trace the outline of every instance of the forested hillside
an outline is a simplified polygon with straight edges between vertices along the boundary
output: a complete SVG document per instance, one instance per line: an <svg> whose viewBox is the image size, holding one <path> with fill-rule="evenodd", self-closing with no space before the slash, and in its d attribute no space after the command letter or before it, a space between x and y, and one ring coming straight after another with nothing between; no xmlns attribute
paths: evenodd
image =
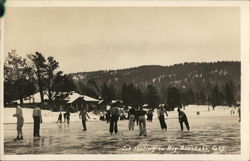
<svg viewBox="0 0 250 161"><path fill-rule="evenodd" d="M95 97L99 97L103 96L103 89L105 88L110 89L111 97L119 99L122 98L122 87L125 86L132 85L136 89L143 93L147 92L147 86L152 85L159 98L159 103L166 103L168 98L167 99L168 87L175 87L180 91L180 95L182 95L182 100L185 100L186 94L190 103L203 104L207 103L210 96L212 97L213 90L217 90L217 97L221 100L220 103L226 102L228 95L233 95L234 102L239 101L240 99L240 77L241 73L240 66L240 62L230 62L226 61L224 62L198 63L187 63L177 64L170 66L160 66L156 65L148 66L143 66L119 70L112 70L89 72L74 73L70 74L74 81L79 92L90 95Z"/></svg>

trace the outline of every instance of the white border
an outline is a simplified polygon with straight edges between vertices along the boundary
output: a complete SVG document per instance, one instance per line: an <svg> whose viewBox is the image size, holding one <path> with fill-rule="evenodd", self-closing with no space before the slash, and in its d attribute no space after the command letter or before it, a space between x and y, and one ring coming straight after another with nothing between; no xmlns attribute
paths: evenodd
<svg viewBox="0 0 250 161"><path fill-rule="evenodd" d="M4 111L3 107L4 107L3 95L4 96L3 92L4 82L4 73L3 69L4 65L4 39L3 41L4 33L4 18L1 18L0 21L0 53L0 144L1 142L0 149L0 157L2 156L4 149L4 145L1 143L4 143L4 128L3 124L4 120L3 115Z"/></svg>
<svg viewBox="0 0 250 161"><path fill-rule="evenodd" d="M249 1L180 1L82 1L78 0L66 1L41 1L33 0L28 1L20 0L9 0L6 4L7 7L167 7L172 6L183 7L222 6L233 6L241 8L241 108L242 117L241 126L241 155L212 155L214 154L206 155L193 155L177 154L173 155L167 154L160 155L156 154L140 154L118 155L4 155L3 150L3 108L1 110L1 160L56 160L124 160L191 160L249 160L249 92L250 88L249 83ZM3 76L3 46L4 41L1 41L1 54L2 52L1 59L1 86L3 87ZM2 36L3 34L4 24L2 19L1 24ZM1 90L0 95L3 99L3 89L4 88L0 88ZM0 105L2 108L3 106L3 102L1 98Z"/></svg>

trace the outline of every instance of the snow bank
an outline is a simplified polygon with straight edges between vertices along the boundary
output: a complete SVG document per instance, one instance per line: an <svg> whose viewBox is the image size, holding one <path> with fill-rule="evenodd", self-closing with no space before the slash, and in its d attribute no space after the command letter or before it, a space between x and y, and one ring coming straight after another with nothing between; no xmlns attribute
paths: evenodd
<svg viewBox="0 0 250 161"><path fill-rule="evenodd" d="M49 123L52 122L56 122L58 118L59 114L59 112L54 112L47 110L42 110L42 118L43 122ZM14 115L16 111L16 108L4 108L4 123L16 123L16 117L13 117L13 113ZM33 119L32 115L33 113L33 109L29 108L22 108L23 110L24 122L27 123L33 123ZM81 121L79 118L79 112L75 112L77 113L71 113L70 117L70 121L73 122L77 121ZM89 122L90 121L99 121L99 119L100 115L96 115L91 112L87 114L90 116ZM63 111L62 114L64 113Z"/></svg>
<svg viewBox="0 0 250 161"><path fill-rule="evenodd" d="M206 105L188 105L190 106L186 106L184 111L188 117L188 118L199 117L221 117L232 116L236 116L238 115L237 110L237 108L224 106L216 106L214 111L211 106L209 106L210 110L208 112L208 106ZM59 112L54 112L47 110L42 110L43 123L44 122L48 123L51 122L56 122L58 118L59 114ZM14 112L15 114L16 108L4 108L4 123L16 123L16 117L13 117ZM32 115L33 109L29 108L22 108L23 110L24 119L25 123L33 123L33 119ZM75 112L77 113L71 113L70 121L73 122L77 121L81 121L79 118L79 112ZM99 121L100 115L93 114L92 112L87 113L90 117L89 121ZM178 117L178 113L176 108L174 111L172 111L168 112L168 117L169 119L173 119ZM155 109L153 119L158 119L157 109L156 111ZM231 114L232 109L234 112L234 114ZM200 114L198 116L197 114L198 110Z"/></svg>
<svg viewBox="0 0 250 161"><path fill-rule="evenodd" d="M225 106L216 106L214 111L213 108L211 106L203 105L189 105L185 107L185 111L184 109L181 110L185 112L188 118L197 117L223 117L230 116L234 115L234 116L238 114L237 111L238 108L231 107ZM168 111L168 118L177 118L178 116L177 108L176 107L174 111ZM156 109L154 112L154 119L157 119L158 114ZM234 112L234 114L231 114L232 109ZM199 112L199 115L197 115L197 112ZM209 111L208 109L209 107Z"/></svg>

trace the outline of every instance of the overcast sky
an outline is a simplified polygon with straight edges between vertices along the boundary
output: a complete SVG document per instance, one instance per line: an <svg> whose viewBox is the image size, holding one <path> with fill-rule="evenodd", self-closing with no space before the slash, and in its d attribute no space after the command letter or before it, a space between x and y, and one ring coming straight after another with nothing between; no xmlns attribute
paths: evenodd
<svg viewBox="0 0 250 161"><path fill-rule="evenodd" d="M92 7L72 8L54 7L47 8L37 7L29 8L21 7L17 8L13 7L7 9L5 17L5 55L12 49L16 49L18 54L23 56L38 51L42 53L46 56L53 56L59 61L61 69L66 73L75 72L100 70L111 69L119 69L144 65L171 65L176 63L191 62L207 62L229 60L240 61L240 12L239 8L227 7L141 7L115 7L111 8L105 7Z"/></svg>

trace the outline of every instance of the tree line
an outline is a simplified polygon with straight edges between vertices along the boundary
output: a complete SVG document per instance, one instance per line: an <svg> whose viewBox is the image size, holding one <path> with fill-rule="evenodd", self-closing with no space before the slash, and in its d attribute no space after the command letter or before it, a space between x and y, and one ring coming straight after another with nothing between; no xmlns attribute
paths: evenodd
<svg viewBox="0 0 250 161"><path fill-rule="evenodd" d="M144 91L137 87L132 83L128 84L124 83L120 89L116 89L112 84L102 83L100 97L108 104L115 99L119 99L123 101L125 106L135 106L133 107L141 106L147 104L148 108L153 108L151 109L157 108L162 103L166 109L170 110L174 110L174 108L182 106L186 106L191 104L200 105L209 105L215 108L216 106L223 105L229 106L229 107L237 105L237 101L234 94L235 88L233 83L234 82L230 81L225 83L225 85L220 87L216 84L212 89L210 93L206 93L201 89L199 93L193 92L194 91L190 88L186 90L180 89L173 86L169 86L163 93L164 97L166 97L166 101L162 100L157 88L150 83ZM81 92L85 93L84 91Z"/></svg>
<svg viewBox="0 0 250 161"><path fill-rule="evenodd" d="M15 100L20 100L21 105L23 103L23 99L39 91L40 95L41 103L44 104L44 96L46 93L48 100L48 108L50 109L52 104L57 100L62 97L62 94L66 94L72 90L76 90L76 86L70 77L59 70L59 62L55 58L50 56L46 58L42 53L38 52L31 54L27 55L27 58L24 58L18 55L15 50L11 50L8 54L4 64L4 105L8 104Z"/></svg>
<svg viewBox="0 0 250 161"><path fill-rule="evenodd" d="M103 99L105 104L109 104L113 99L119 99L123 101L125 106L137 106L147 104L149 108L155 108L159 106L159 104L164 104L168 110L172 110L176 107L190 105L190 104L205 105L210 105L214 107L221 105L226 105L230 106L235 105L239 99L235 93L239 93L238 88L232 80L218 84L214 82L214 86L210 84L210 89L204 88L200 85L198 89L196 82L186 87L175 84L167 83L159 89L152 82L147 84L145 89L137 83L133 83L124 81L122 85L115 85L111 82L103 80L102 81L95 79L86 79L86 82L82 81L73 81L72 74L68 75L59 70L59 62L55 58L50 56L46 58L42 53L38 52L27 55L27 58L23 58L17 54L15 50L9 52L4 64L4 103L8 104L15 100L20 100L21 105L23 103L23 99L37 92L40 93L41 102L44 103L44 96L46 93L48 100L48 108L52 109L53 105L63 100L68 95L70 91L74 91L99 99ZM151 74L160 67L154 65L152 70L149 66L151 72L144 73L142 76L146 78L148 74ZM175 66L177 71L181 71L180 66ZM167 69L161 68L162 71ZM140 73L136 72L138 76ZM172 75L176 75L173 72Z"/></svg>

